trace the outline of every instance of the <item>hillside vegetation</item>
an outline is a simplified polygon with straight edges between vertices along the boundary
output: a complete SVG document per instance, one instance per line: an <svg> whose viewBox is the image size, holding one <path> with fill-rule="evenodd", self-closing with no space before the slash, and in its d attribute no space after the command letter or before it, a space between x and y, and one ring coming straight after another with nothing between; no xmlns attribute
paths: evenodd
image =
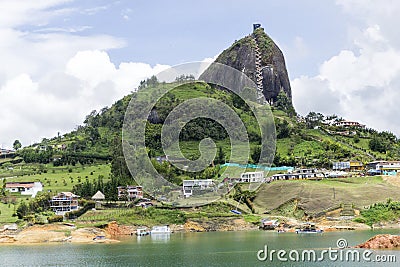
<svg viewBox="0 0 400 267"><path fill-rule="evenodd" d="M334 115L326 116L319 113L311 112L304 118L294 115L288 98L282 93L278 96L278 100L272 107L276 129L276 149L273 166L331 167L332 161L357 160L365 162L377 159L398 159L400 150L396 136L388 132L380 132L367 128L348 128L332 126L332 122L343 120ZM108 188L125 184L134 183L126 166L121 147L121 131L126 110L133 93L116 102L110 107L106 107L98 111L92 111L86 118L83 124L70 133L43 140L39 143L19 150L15 159L0 162L0 177L17 176L34 173L29 164L35 164L36 168L43 171L52 166L67 170L74 166L111 163L110 175L104 175L110 178ZM202 82L195 82L191 76L182 77L172 84L160 83L153 77L141 83L139 90L146 88L146 93L161 87L171 90L163 97L158 102L149 118L146 128L146 142L149 158L164 155L160 139L162 125L169 112L186 100L197 97L206 97L222 101L238 114L246 127L249 136L251 152L249 163L258 162L261 143L260 131L254 116L246 103L233 93ZM196 173L185 173L166 163L152 162L157 170L171 181L179 185L184 178L216 178L220 171L218 165L229 161L231 145L226 131L218 122L205 118L198 118L187 123L180 134L180 147L184 155L190 159L197 159L200 155L198 147L201 140L207 137L213 138L217 146L217 155L212 166L206 172ZM115 191L109 191L110 199L115 199ZM25 177L29 181L37 177ZM57 183L62 184L65 176ZM13 167L13 174L8 170Z"/></svg>
<svg viewBox="0 0 400 267"><path fill-rule="evenodd" d="M329 209L339 208L343 204L349 204L354 206L354 208L362 209L377 202L384 202L389 198L398 201L400 200L400 193L399 188L383 181L381 177L356 177L352 178L326 179L318 181L304 180L298 180L278 181L262 185L258 190L253 202L255 208L260 214L265 212L279 214L285 213L293 216L296 212L303 215L314 216Z"/></svg>
<svg viewBox="0 0 400 267"><path fill-rule="evenodd" d="M2 186L8 181L41 181L46 191L52 194L63 191L72 191L88 200L98 189L105 193L107 200L117 200L116 186L135 184L126 165L122 150L121 133L125 111L134 93L116 102L111 106L90 113L82 124L70 133L43 140L36 144L18 150L16 157L0 160L0 178L4 178ZM389 132L378 132L372 129L355 127L346 128L334 126L329 121L342 121L336 115L326 116L313 112L302 118L294 114L289 100L284 94L280 94L276 103L271 107L276 128L276 148L273 166L322 167L331 167L332 161L357 160L365 162L377 159L399 159L400 148L398 138ZM314 215L326 209L345 203L352 203L358 207L362 207L391 198L399 201L398 189L378 178L367 178L335 179L319 181L280 181L263 185L255 194L248 197L250 210L259 213L269 212ZM154 91L161 87L174 88L158 102L147 122L146 131L146 143L149 157L153 158L164 155L160 140L161 129L167 115L178 105L188 99L196 97L206 97L222 101L235 111L243 122L248 132L250 143L250 154L249 163L257 163L260 156L261 140L260 131L254 116L247 104L234 94L220 88L200 82L192 81L188 83L177 82L169 84L160 83L153 77L141 83L141 88L147 87ZM218 123L208 118L198 118L187 123L180 134L180 146L185 156L190 159L197 159L200 155L198 147L201 140L209 136L216 142L217 154L212 164L202 172L185 172L176 168L167 162L152 161L157 171L173 183L181 185L183 179L218 178L222 172L219 165L229 161L231 146L226 130ZM26 197L7 194L3 187L0 219L6 222L15 221L16 217L9 216L16 213L21 201L30 202ZM236 177L246 170L232 168L230 173L224 173L230 177ZM234 199L228 199L229 204L235 205ZM234 197L247 193L245 189Z"/></svg>

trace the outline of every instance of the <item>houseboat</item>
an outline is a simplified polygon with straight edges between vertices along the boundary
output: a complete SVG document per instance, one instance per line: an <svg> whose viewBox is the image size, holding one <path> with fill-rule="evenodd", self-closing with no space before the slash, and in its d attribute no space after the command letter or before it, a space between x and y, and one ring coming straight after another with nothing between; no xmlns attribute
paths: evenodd
<svg viewBox="0 0 400 267"><path fill-rule="evenodd" d="M264 230L273 230L278 226L279 226L278 220L272 220L265 218L266 219L262 219L261 222L260 228Z"/></svg>
<svg viewBox="0 0 400 267"><path fill-rule="evenodd" d="M150 230L150 234L167 234L171 233L170 227L168 226L153 226L151 232Z"/></svg>
<svg viewBox="0 0 400 267"><path fill-rule="evenodd" d="M322 233L323 231L322 229L318 229L315 224L316 223L304 223L298 228L294 231L298 234L303 233Z"/></svg>

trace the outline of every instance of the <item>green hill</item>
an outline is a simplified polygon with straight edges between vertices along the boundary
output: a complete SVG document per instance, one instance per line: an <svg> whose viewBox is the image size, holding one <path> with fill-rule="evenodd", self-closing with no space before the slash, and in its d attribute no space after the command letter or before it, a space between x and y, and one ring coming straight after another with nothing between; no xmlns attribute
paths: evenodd
<svg viewBox="0 0 400 267"><path fill-rule="evenodd" d="M366 162L378 159L399 159L399 145L395 136L386 132L379 132L366 128L345 128L328 125L325 120L329 117L318 113L314 113L303 118L294 115L291 110L287 110L286 98L277 101L272 108L276 129L276 152L273 165L277 166L330 167L333 161L348 160L358 160ZM110 108L106 107L99 111L93 111L86 118L83 124L73 131L64 135L42 140L42 142L18 151L19 156L27 163L51 164L55 166L64 166L78 164L90 164L98 162L112 162L112 173L124 176L124 180L129 180L129 174L122 159L121 132L126 109L133 94L131 94L114 103ZM154 77L142 83L142 87L152 90L162 87L174 88L158 102L148 121L146 129L146 144L149 150L149 157L160 156L164 154L160 139L161 129L165 119L171 110L186 100L198 97L206 97L221 100L237 113L245 125L250 139L251 157L249 163L257 162L257 151L261 145L260 140L260 131L254 116L245 104L232 93L201 82L161 84ZM183 153L188 159L197 159L200 155L198 147L201 140L207 137L212 138L221 150L224 159L215 159L215 164L222 163L229 160L231 146L227 133L220 124L210 119L200 118L188 123L182 130L180 137L180 146ZM371 146L371 141L377 141L381 146ZM178 181L188 175L177 174Z"/></svg>
<svg viewBox="0 0 400 267"><path fill-rule="evenodd" d="M121 134L125 111L134 93L99 111L93 111L77 129L64 135L42 140L41 142L19 150L15 161L0 161L0 176L15 181L40 181L53 193L64 191L72 191L83 197L89 198L98 190L103 191L109 200L116 200L116 186L136 183L128 171L122 151ZM277 166L318 167L330 167L333 161L346 160L358 160L366 162L376 159L398 159L400 150L397 139L393 134L386 132L379 132L366 128L347 128L332 126L325 121L330 117L311 113L303 119L286 110L285 97L271 107L276 129L276 150L273 165ZM242 194L249 195L247 204L253 212L279 214L298 217L318 215L329 209L344 205L354 205L359 208L389 199L400 200L397 188L378 177L368 178L330 179L319 181L279 181L263 185L254 193L247 193L244 186ZM251 153L249 163L257 162L261 141L260 131L254 116L246 104L230 92L203 82L178 83L164 84L152 78L141 84L152 90L162 87L174 88L157 103L154 110L148 120L146 128L146 142L149 158L164 155L160 140L160 132L165 119L171 110L184 101L196 97L205 97L221 100L237 113L249 133ZM216 142L218 152L213 164L200 173L184 172L165 162L161 164L153 160L153 164L159 173L175 184L181 185L183 179L192 178L216 178L222 173L218 165L229 160L231 145L225 129L218 123L209 119L201 118L189 122L182 130L180 137L180 146L185 156L191 160L199 157L199 143L203 138L210 137ZM3 192L3 202L0 206L2 212L0 220L6 222L14 222L17 218L11 216L19 202L26 199L16 196L8 196ZM232 177L238 177L244 169L232 168L225 175ZM232 205L236 205L235 199L225 198Z"/></svg>
<svg viewBox="0 0 400 267"><path fill-rule="evenodd" d="M356 177L354 178L326 179L320 181L302 180L277 181L269 184L262 185L257 191L253 204L258 213L262 213L266 212L278 214L285 214L288 216L300 215L317 216L330 209L338 208L344 204L353 204L355 208L360 209L378 202L383 202L390 198L394 200L400 200L400 193L397 187L382 180L382 177Z"/></svg>

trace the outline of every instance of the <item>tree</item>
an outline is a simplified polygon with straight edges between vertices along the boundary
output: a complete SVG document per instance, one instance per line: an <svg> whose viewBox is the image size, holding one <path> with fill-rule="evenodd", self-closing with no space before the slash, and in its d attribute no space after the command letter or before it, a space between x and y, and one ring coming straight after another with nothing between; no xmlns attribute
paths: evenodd
<svg viewBox="0 0 400 267"><path fill-rule="evenodd" d="M19 219L23 219L28 213L29 212L29 208L27 204L23 201L22 201L18 207L16 213Z"/></svg>
<svg viewBox="0 0 400 267"><path fill-rule="evenodd" d="M21 142L19 140L15 140L13 144L14 151L15 150L17 150L21 148L22 146Z"/></svg>
<svg viewBox="0 0 400 267"><path fill-rule="evenodd" d="M218 149L218 151L215 159L215 163L218 164L224 164L225 162L225 157L226 155L221 146Z"/></svg>
<svg viewBox="0 0 400 267"><path fill-rule="evenodd" d="M383 153L384 153L388 150L390 146L390 142L386 139L379 136L375 136L370 140L369 144L369 148L373 151L377 151Z"/></svg>
<svg viewBox="0 0 400 267"><path fill-rule="evenodd" d="M87 126L91 126L93 127L97 126L97 122L98 114L96 110L94 110L88 115L87 115L84 121L84 122Z"/></svg>
<svg viewBox="0 0 400 267"><path fill-rule="evenodd" d="M313 129L316 125L317 126L323 121L324 117L321 113L311 112L305 117L305 118L307 126L309 129Z"/></svg>
<svg viewBox="0 0 400 267"><path fill-rule="evenodd" d="M282 120L277 119L276 124L276 134L278 139L286 138L290 137L291 132L291 128L289 124L286 120L280 121Z"/></svg>
<svg viewBox="0 0 400 267"><path fill-rule="evenodd" d="M253 150L251 154L251 158L253 162L253 163L257 164L259 161L261 153L261 146L257 145Z"/></svg>
<svg viewBox="0 0 400 267"><path fill-rule="evenodd" d="M291 102L284 91L282 89L277 96L277 101L275 102L275 106L279 109L286 112L289 116L293 116L297 114L296 113L293 107Z"/></svg>

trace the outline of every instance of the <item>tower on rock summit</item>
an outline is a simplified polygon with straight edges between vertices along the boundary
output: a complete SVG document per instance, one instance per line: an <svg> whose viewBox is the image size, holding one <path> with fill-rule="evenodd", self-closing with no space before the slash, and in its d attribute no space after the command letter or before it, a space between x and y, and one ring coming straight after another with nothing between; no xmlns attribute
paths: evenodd
<svg viewBox="0 0 400 267"><path fill-rule="evenodd" d="M217 58L215 62L227 65L241 71L253 80L257 87L258 97L261 102L265 101L272 105L276 102L280 92L283 92L292 104L292 96L290 84L283 54L279 48L269 36L264 31L260 24L253 24L253 33L235 42L227 49L222 52ZM200 77L200 79L210 78L214 80L219 80L217 76L224 74L220 72L216 73L212 71L212 66L209 66Z"/></svg>

